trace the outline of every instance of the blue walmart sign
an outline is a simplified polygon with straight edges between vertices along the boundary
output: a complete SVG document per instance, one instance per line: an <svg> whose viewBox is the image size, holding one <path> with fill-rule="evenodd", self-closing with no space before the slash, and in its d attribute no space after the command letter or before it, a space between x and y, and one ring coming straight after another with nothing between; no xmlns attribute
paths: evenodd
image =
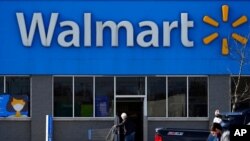
<svg viewBox="0 0 250 141"><path fill-rule="evenodd" d="M0 59L1 67L0 74L75 74L98 75L125 75L129 74L136 75L182 74L186 75L199 74L237 74L239 70L239 57L237 54L237 47L245 47L246 53L250 54L248 39L247 37L250 32L248 19L250 15L248 11L250 2L246 1L230 1L226 2L210 1L120 1L65 1L61 2L55 1L1 1L0 4ZM250 74L250 65L246 63L243 70L243 74ZM249 56L245 62L250 62Z"/></svg>

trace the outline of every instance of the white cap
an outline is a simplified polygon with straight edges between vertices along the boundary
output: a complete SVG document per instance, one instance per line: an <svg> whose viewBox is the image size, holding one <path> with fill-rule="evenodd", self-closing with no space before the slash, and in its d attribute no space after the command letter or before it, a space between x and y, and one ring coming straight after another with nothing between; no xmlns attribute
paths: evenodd
<svg viewBox="0 0 250 141"><path fill-rule="evenodd" d="M217 108L217 110L215 110L215 116L216 116L220 114L220 112Z"/></svg>
<svg viewBox="0 0 250 141"><path fill-rule="evenodd" d="M126 113L122 113L121 116L121 117L124 121L127 117L127 114Z"/></svg>

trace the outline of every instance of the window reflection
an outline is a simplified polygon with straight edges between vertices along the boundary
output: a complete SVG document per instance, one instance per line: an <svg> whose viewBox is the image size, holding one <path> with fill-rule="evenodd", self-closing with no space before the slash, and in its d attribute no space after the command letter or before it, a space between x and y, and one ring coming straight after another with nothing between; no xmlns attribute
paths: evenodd
<svg viewBox="0 0 250 141"><path fill-rule="evenodd" d="M0 93L4 93L4 77L0 77Z"/></svg>
<svg viewBox="0 0 250 141"><path fill-rule="evenodd" d="M189 80L189 117L207 117L207 103L208 99L207 94L207 78L205 77L190 77Z"/></svg>
<svg viewBox="0 0 250 141"><path fill-rule="evenodd" d="M187 98L186 100L187 94L187 78L185 77L169 77L168 80L168 112L169 110L168 116L171 117L186 117L187 115L186 108L187 110Z"/></svg>
<svg viewBox="0 0 250 141"><path fill-rule="evenodd" d="M6 77L6 93L17 95L25 95L30 96L30 81L29 77Z"/></svg>
<svg viewBox="0 0 250 141"><path fill-rule="evenodd" d="M148 106L147 104L148 112L148 116L153 117L165 117L166 115L166 78L164 77L148 77L147 82L147 94Z"/></svg>
<svg viewBox="0 0 250 141"><path fill-rule="evenodd" d="M71 114L73 113L72 110L73 106L72 108L72 77L54 77L54 116L61 117L70 117L74 116Z"/></svg>
<svg viewBox="0 0 250 141"><path fill-rule="evenodd" d="M118 96L123 95L145 95L145 87L147 91L147 109L149 117L166 117L167 114L170 117L208 117L208 106L207 77L168 77L167 82L165 77L147 77L147 85L145 85L145 77L116 77L116 85L114 85L114 77L54 77L54 116L59 117L114 117L114 89L116 89L116 93ZM14 92L16 90L10 89ZM189 105L187 105L187 99L188 101ZM187 116L187 110L189 111Z"/></svg>
<svg viewBox="0 0 250 141"><path fill-rule="evenodd" d="M114 99L114 78L112 77L96 77L95 82L95 116L98 117L113 117Z"/></svg>
<svg viewBox="0 0 250 141"><path fill-rule="evenodd" d="M241 76L239 85L237 93L242 95L244 92L244 96L238 99L240 101L236 106L236 110L238 110L250 108L250 77L248 76ZM235 90L235 86L237 82L238 77L232 77L231 80L231 89L232 95Z"/></svg>
<svg viewBox="0 0 250 141"><path fill-rule="evenodd" d="M144 95L145 93L145 77L117 77L116 79L117 89L116 94L119 95Z"/></svg>
<svg viewBox="0 0 250 141"><path fill-rule="evenodd" d="M93 78L91 77L75 77L75 97L75 116L78 117L92 117L93 115Z"/></svg>

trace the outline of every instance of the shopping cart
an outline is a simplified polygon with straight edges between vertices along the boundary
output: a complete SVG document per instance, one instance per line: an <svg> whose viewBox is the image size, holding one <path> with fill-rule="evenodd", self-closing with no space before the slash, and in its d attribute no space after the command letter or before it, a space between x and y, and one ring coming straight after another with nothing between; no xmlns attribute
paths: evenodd
<svg viewBox="0 0 250 141"><path fill-rule="evenodd" d="M89 129L88 132L88 140L91 141L118 141L117 136L117 128L114 126L110 127L112 128L95 129Z"/></svg>

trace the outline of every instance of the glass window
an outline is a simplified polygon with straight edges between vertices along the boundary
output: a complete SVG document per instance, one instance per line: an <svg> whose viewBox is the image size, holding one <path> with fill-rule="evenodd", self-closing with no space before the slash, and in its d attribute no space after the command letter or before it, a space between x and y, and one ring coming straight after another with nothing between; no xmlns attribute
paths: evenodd
<svg viewBox="0 0 250 141"><path fill-rule="evenodd" d="M74 101L75 107L74 105L75 115L77 117L92 117L93 115L93 77L75 77L75 84L74 82L75 88L75 103Z"/></svg>
<svg viewBox="0 0 250 141"><path fill-rule="evenodd" d="M7 104L7 109L8 113L6 113L8 117L25 117L30 116L30 77L16 77L12 76L14 77L6 77L6 94L9 94L9 101Z"/></svg>
<svg viewBox="0 0 250 141"><path fill-rule="evenodd" d="M236 105L236 109L234 110L238 110L250 108L250 76L241 76L240 81L238 82L240 82L238 87L237 94L239 94L238 97L238 101ZM231 80L231 87L232 97L235 97L233 96L235 89L235 85L236 87L238 77L232 77ZM233 100L235 99L232 99L232 103L233 105Z"/></svg>
<svg viewBox="0 0 250 141"><path fill-rule="evenodd" d="M144 95L145 93L145 77L117 77L116 82L117 86L116 84L117 89L116 94L119 95Z"/></svg>
<svg viewBox="0 0 250 141"><path fill-rule="evenodd" d="M189 117L205 117L209 116L206 114L208 113L207 108L208 99L207 94L207 78L205 77L190 77L189 80Z"/></svg>
<svg viewBox="0 0 250 141"><path fill-rule="evenodd" d="M4 93L4 77L0 77L0 93Z"/></svg>
<svg viewBox="0 0 250 141"><path fill-rule="evenodd" d="M30 94L30 78L28 77L6 77L6 93L12 94L15 95L27 95L29 98Z"/></svg>
<svg viewBox="0 0 250 141"><path fill-rule="evenodd" d="M169 77L168 80L168 116L171 117L186 117L187 115L187 79L186 77Z"/></svg>
<svg viewBox="0 0 250 141"><path fill-rule="evenodd" d="M147 82L147 97L148 103L147 101L148 111L148 116L153 117L165 117L166 115L166 78L164 77L148 77Z"/></svg>
<svg viewBox="0 0 250 141"><path fill-rule="evenodd" d="M54 77L54 116L59 117L70 117L74 116L71 114L73 113L72 110L73 106L72 101L72 86L73 84L72 77Z"/></svg>
<svg viewBox="0 0 250 141"><path fill-rule="evenodd" d="M114 78L112 77L96 77L95 80L95 116L98 117L112 117L114 116L113 112L114 108Z"/></svg>

